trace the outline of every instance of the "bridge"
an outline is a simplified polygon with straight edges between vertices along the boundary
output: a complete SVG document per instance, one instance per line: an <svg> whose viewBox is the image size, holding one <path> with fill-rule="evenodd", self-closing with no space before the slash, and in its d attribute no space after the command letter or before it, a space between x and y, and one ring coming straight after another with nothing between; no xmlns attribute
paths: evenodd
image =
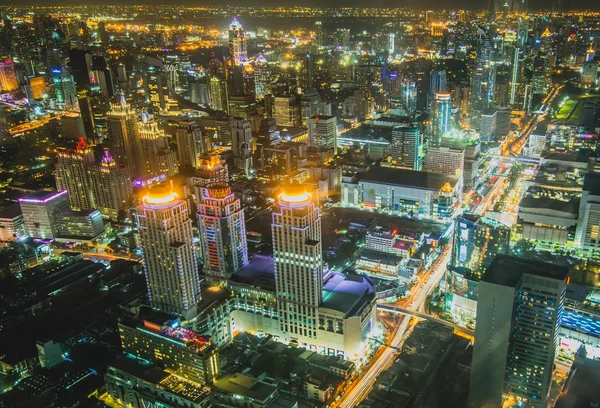
<svg viewBox="0 0 600 408"><path fill-rule="evenodd" d="M451 322L420 312L396 306L377 303L377 310L390 313L401 314L435 322L452 328L456 330L474 337L474 331L463 327Z"/></svg>

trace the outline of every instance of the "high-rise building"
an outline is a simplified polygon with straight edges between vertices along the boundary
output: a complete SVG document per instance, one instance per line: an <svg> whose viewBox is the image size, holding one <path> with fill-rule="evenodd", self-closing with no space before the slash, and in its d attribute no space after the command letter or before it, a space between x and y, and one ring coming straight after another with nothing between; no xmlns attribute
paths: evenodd
<svg viewBox="0 0 600 408"><path fill-rule="evenodd" d="M225 78L215 76L210 78L209 88L210 102L210 107L217 111L227 111L229 102L229 100L227 88L227 84Z"/></svg>
<svg viewBox="0 0 600 408"><path fill-rule="evenodd" d="M188 120L190 121L183 121L178 123L176 133L176 138L178 153L179 165L196 168L199 164L201 155L211 150L212 148L209 137L204 135L201 129L195 121Z"/></svg>
<svg viewBox="0 0 600 408"><path fill-rule="evenodd" d="M489 218L471 214L464 214L456 218L454 222L454 236L451 259L448 267L446 281L446 307L456 322L463 325L468 324L473 324L476 318L477 304L479 296L479 281L484 272L498 254L509 254L510 236L510 228Z"/></svg>
<svg viewBox="0 0 600 408"><path fill-rule="evenodd" d="M448 174L462 178L463 176L465 163L465 149L439 146L440 147L429 147L425 156L423 164L423 171L437 173Z"/></svg>
<svg viewBox="0 0 600 408"><path fill-rule="evenodd" d="M269 72L267 61L265 57L261 53L255 58L254 65L254 74L255 92L255 96L257 100L262 100L266 95L271 93L269 78L270 77Z"/></svg>
<svg viewBox="0 0 600 408"><path fill-rule="evenodd" d="M400 82L400 94L401 104L402 108L406 111L409 116L416 112L417 108L417 100L418 96L417 89L417 83L412 79L405 79Z"/></svg>
<svg viewBox="0 0 600 408"><path fill-rule="evenodd" d="M421 151L421 135L418 128L413 128L399 127L393 127L392 134L391 159L394 166L407 169L420 171L422 166Z"/></svg>
<svg viewBox="0 0 600 408"><path fill-rule="evenodd" d="M234 164L237 169L242 170L248 175L252 165L252 147L253 143L252 138L252 132L251 123L247 120L238 117L234 117L231 122L232 130L232 147L234 160Z"/></svg>
<svg viewBox="0 0 600 408"><path fill-rule="evenodd" d="M439 145L443 137L451 128L451 112L452 108L451 103L451 93L435 93L432 108L432 145L437 146Z"/></svg>
<svg viewBox="0 0 600 408"><path fill-rule="evenodd" d="M57 214L61 212L69 210L69 200L67 190L57 192L53 190L40 190L19 199L19 202L23 216L25 232L27 236L34 238L49 239L57 237L59 233L57 221Z"/></svg>
<svg viewBox="0 0 600 408"><path fill-rule="evenodd" d="M141 147L141 153L138 158L139 162L138 166L142 179L152 179L163 175L169 178L177 174L177 160L176 153L170 149L169 141L163 130L159 129L157 122L143 114L143 119L138 125L139 140Z"/></svg>
<svg viewBox="0 0 600 408"><path fill-rule="evenodd" d="M200 299L200 283L196 258L193 244L192 221L188 215L188 206L186 200L182 200L165 184L154 186L144 198L142 204L138 206L137 222L139 230L140 243L143 253L145 272L151 306L163 311L180 315L187 320L194 318L197 314L196 306Z"/></svg>
<svg viewBox="0 0 600 408"><path fill-rule="evenodd" d="M482 28L478 28L478 33L479 37L477 49L477 58L475 59L471 77L470 102L471 118L471 127L477 129L480 124L480 116L486 110L492 107L494 100L496 77L496 68L494 60L494 51L492 39L490 32Z"/></svg>
<svg viewBox="0 0 600 408"><path fill-rule="evenodd" d="M322 23L320 20L316 20L318 21L315 21L315 32L316 30L315 37L315 46L318 48L324 45L324 40Z"/></svg>
<svg viewBox="0 0 600 408"><path fill-rule="evenodd" d="M188 180L188 184L192 187L194 196L197 204L201 202L202 198L205 194L203 190L211 184L219 183L223 183L227 184L229 181L227 164L215 154L210 154L201 156L199 165L196 169L195 175Z"/></svg>
<svg viewBox="0 0 600 408"><path fill-rule="evenodd" d="M219 373L219 364L217 351L215 346L208 337L202 336L192 330L181 327L182 322L178 316L167 313L154 311L144 306L136 317L123 317L118 324L123 352L154 363L159 365L190 381L201 384L212 384L215 380Z"/></svg>
<svg viewBox="0 0 600 408"><path fill-rule="evenodd" d="M108 150L105 150L100 164L91 167L89 173L91 184L96 206L103 216L113 220L118 220L121 213L127 209L132 196L132 187L131 176L128 170L125 166L120 165L113 159Z"/></svg>
<svg viewBox="0 0 600 408"><path fill-rule="evenodd" d="M248 63L247 48L247 40L245 37L245 32L242 26L237 17L234 17L229 27L229 40L230 58L234 66L237 66Z"/></svg>
<svg viewBox="0 0 600 408"><path fill-rule="evenodd" d="M494 259L481 278L479 302L477 308L478 320L476 324L469 397L469 405L473 407L502 407L507 399L518 400L525 407L546 407L548 403L559 331L561 323L568 276L568 268L548 263L500 255Z"/></svg>
<svg viewBox="0 0 600 408"><path fill-rule="evenodd" d="M64 67L56 67L51 70L51 75L54 93L59 108L66 110L78 110L78 102L76 89L73 77L68 69Z"/></svg>
<svg viewBox="0 0 600 408"><path fill-rule="evenodd" d="M111 104L111 109L108 114L106 119L108 143L112 154L117 164L128 167L131 177L137 178L142 175L142 169L138 168L139 158L141 154L141 144L139 140L137 126L137 118L136 113L126 101L122 96L120 104Z"/></svg>
<svg viewBox="0 0 600 408"><path fill-rule="evenodd" d="M300 342L314 344L317 335L319 316L318 309L322 300L323 282L323 267L321 233L321 219L315 197L298 186L289 186L278 198L274 207L272 229L275 264L276 288L277 303L280 316L280 330L288 336L288 340L294 339Z"/></svg>
<svg viewBox="0 0 600 408"><path fill-rule="evenodd" d="M63 151L58 153L56 166L55 177L58 191L67 190L68 192L71 209L75 211L91 209L95 209L95 202L88 173L89 168L93 165L95 160L94 155L93 148L88 145L82 136L76 148Z"/></svg>
<svg viewBox="0 0 600 408"><path fill-rule="evenodd" d="M435 102L437 94L442 93L446 94L447 90L446 69L436 69L431 71L429 80L428 99L428 106L432 107Z"/></svg>
<svg viewBox="0 0 600 408"><path fill-rule="evenodd" d="M11 92L17 89L18 85L14 64L12 60L6 60L4 61L0 61L0 91L5 92Z"/></svg>
<svg viewBox="0 0 600 408"><path fill-rule="evenodd" d="M301 123L300 106L296 97L297 96L276 96L274 99L274 112L273 112L277 125L282 126L299 127Z"/></svg>
<svg viewBox="0 0 600 408"><path fill-rule="evenodd" d="M248 263L248 255L244 213L239 199L235 197L227 183L208 184L202 191L200 201L198 205L198 222L204 266L203 270L206 275L219 280L225 280Z"/></svg>
<svg viewBox="0 0 600 408"><path fill-rule="evenodd" d="M579 208L579 214L575 239L575 246L587 250L597 250L600 246L600 174L596 173L590 173L585 175L581 198Z"/></svg>
<svg viewBox="0 0 600 408"><path fill-rule="evenodd" d="M337 119L335 116L317 115L309 118L307 122L308 130L308 146L337 154Z"/></svg>

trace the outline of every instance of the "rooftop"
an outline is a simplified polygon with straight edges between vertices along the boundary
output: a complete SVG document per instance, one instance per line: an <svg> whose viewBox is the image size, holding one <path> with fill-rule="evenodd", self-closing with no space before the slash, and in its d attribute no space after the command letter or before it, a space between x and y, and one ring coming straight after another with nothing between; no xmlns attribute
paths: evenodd
<svg viewBox="0 0 600 408"><path fill-rule="evenodd" d="M19 202L34 202L45 203L51 200L60 196L67 196L67 190L65 190L58 192L55 190L39 190L26 196L19 199Z"/></svg>
<svg viewBox="0 0 600 408"><path fill-rule="evenodd" d="M592 195L600 195L600 173L589 173L585 175L584 182L583 191L587 191Z"/></svg>
<svg viewBox="0 0 600 408"><path fill-rule="evenodd" d="M443 174L426 172L384 167L372 167L360 177L361 181L372 182L392 185L397 186L403 186L438 191L448 182L454 187L458 181L458 177Z"/></svg>
<svg viewBox="0 0 600 408"><path fill-rule="evenodd" d="M523 275L526 274L537 276L549 279L553 279L565 281L568 275L568 268L566 267L539 261L503 255L497 255L483 275L481 280L487 282L505 286L515 287L518 283Z"/></svg>
<svg viewBox="0 0 600 408"><path fill-rule="evenodd" d="M258 401L265 401L277 392L277 387L260 382L256 378L239 373L234 374L226 374L222 376L214 382L214 388L217 392L221 392L227 394L231 394L240 395Z"/></svg>
<svg viewBox="0 0 600 408"><path fill-rule="evenodd" d="M369 303L374 295L374 289L372 284L365 276L359 275L345 275L340 273L332 272L328 280L324 283L323 296L323 301L320 307L335 310L343 313L347 316L358 312L364 304Z"/></svg>
<svg viewBox="0 0 600 408"><path fill-rule="evenodd" d="M519 205L520 209L535 209L533 210L544 209L558 211L567 213L572 214L578 214L579 208L579 200L564 201L546 198L536 198L528 196L529 197L524 197Z"/></svg>

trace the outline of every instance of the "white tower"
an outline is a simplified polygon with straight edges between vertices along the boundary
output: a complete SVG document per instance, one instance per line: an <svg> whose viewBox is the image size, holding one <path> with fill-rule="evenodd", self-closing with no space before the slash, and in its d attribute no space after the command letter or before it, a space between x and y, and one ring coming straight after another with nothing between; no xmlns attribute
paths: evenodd
<svg viewBox="0 0 600 408"><path fill-rule="evenodd" d="M192 222L188 215L188 206L186 201L180 199L165 183L152 188L144 198L142 203L138 208L137 220L145 267L146 278L150 300L152 307L171 313L176 313L189 320L197 315L196 305L200 300L200 284L197 263L193 245Z"/></svg>
<svg viewBox="0 0 600 408"><path fill-rule="evenodd" d="M224 183L215 183L202 190L202 196L198 208L198 221L204 265L204 272L208 275L220 279L227 279L233 274L248 263L248 255L244 213L239 200L234 195L228 185Z"/></svg>
<svg viewBox="0 0 600 408"><path fill-rule="evenodd" d="M275 260L276 294L280 316L280 330L288 336L288 341L296 340L300 343L315 343L318 330L318 309L322 299L323 281L323 273L321 235L321 221L318 207L313 196L298 186L289 186L279 196L274 208L272 219L273 248Z"/></svg>

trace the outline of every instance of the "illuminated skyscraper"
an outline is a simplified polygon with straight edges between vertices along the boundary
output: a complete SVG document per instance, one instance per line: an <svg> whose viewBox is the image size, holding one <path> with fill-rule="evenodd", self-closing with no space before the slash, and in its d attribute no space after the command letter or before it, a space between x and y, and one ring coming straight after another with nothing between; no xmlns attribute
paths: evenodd
<svg viewBox="0 0 600 408"><path fill-rule="evenodd" d="M475 321L479 292L479 280L486 269L498 254L509 254L510 238L510 228L498 222L488 218L472 214L465 214L456 218L454 222L454 236L451 260L448 269L446 280L446 307L457 322L464 324Z"/></svg>
<svg viewBox="0 0 600 408"><path fill-rule="evenodd" d="M412 115L416 111L417 107L417 84L415 80L409 79L404 79L400 84L400 94L401 104L402 108L406 111L408 115Z"/></svg>
<svg viewBox="0 0 600 408"><path fill-rule="evenodd" d="M493 105L495 93L496 73L496 67L493 59L494 55L494 51L492 37L488 31L480 27L478 30L479 39L477 49L477 58L475 59L471 75L470 103L471 115L470 123L472 128L479 129L481 114Z"/></svg>
<svg viewBox="0 0 600 408"><path fill-rule="evenodd" d="M5 92L11 92L17 89L18 85L14 64L12 60L7 60L5 61L0 61L0 91Z"/></svg>
<svg viewBox="0 0 600 408"><path fill-rule="evenodd" d="M57 237L59 233L57 218L58 213L69 210L69 201L67 191L65 190L58 192L51 190L40 190L19 199L19 202L23 216L25 232L27 236L34 238L49 239Z"/></svg>
<svg viewBox="0 0 600 408"><path fill-rule="evenodd" d="M244 214L240 201L235 197L227 183L214 183L203 189L201 199L198 205L198 222L205 274L220 280L228 279L232 275L248 263L248 255Z"/></svg>
<svg viewBox="0 0 600 408"><path fill-rule="evenodd" d="M119 213L127 209L132 196L132 185L130 173L126 167L118 164L112 157L106 149L100 164L92 166L89 172L92 189L97 209L106 217L116 221L119 217Z"/></svg>
<svg viewBox="0 0 600 408"><path fill-rule="evenodd" d="M120 104L111 104L111 109L108 113L106 119L108 143L116 163L127 167L132 177L137 178L141 176L141 170L138 165L141 152L141 146L137 132L137 120L136 113L126 101L122 96Z"/></svg>
<svg viewBox="0 0 600 408"><path fill-rule="evenodd" d="M494 260L480 279L480 299L477 306L478 321L475 330L475 341L472 363L469 398L469 407L502 407L507 400L517 400L521 406L541 408L548 406L556 351L558 344L568 277L568 268L548 263L499 255Z"/></svg>
<svg viewBox="0 0 600 408"><path fill-rule="evenodd" d="M337 120L335 116L317 115L311 117L307 120L308 134L308 143L309 147L313 147L337 154Z"/></svg>
<svg viewBox="0 0 600 408"><path fill-rule="evenodd" d="M143 252L144 264L149 296L152 307L168 312L178 314L187 320L197 316L196 306L200 299L200 285L197 262L193 244L192 222L188 215L187 201L178 199L177 195L165 183L152 188L144 198L142 203L138 208L137 221L141 246Z"/></svg>
<svg viewBox="0 0 600 408"><path fill-rule="evenodd" d="M58 191L67 190L68 192L70 205L72 210L77 211L91 209L95 209L95 203L91 185L88 174L88 170L94 163L94 155L93 148L88 145L82 135L76 149L71 149L58 153L55 176Z"/></svg>
<svg viewBox="0 0 600 408"><path fill-rule="evenodd" d="M238 66L244 64L248 62L247 49L247 40L245 37L245 32L241 24L235 16L229 27L229 38L230 58L232 61L234 66Z"/></svg>
<svg viewBox="0 0 600 408"><path fill-rule="evenodd" d="M392 135L391 152L392 163L394 166L410 170L420 171L422 167L421 147L422 145L421 138L421 134L418 128L408 128L399 126L392 129Z"/></svg>
<svg viewBox="0 0 600 408"><path fill-rule="evenodd" d="M322 300L323 280L323 266L321 236L321 220L316 200L311 194L297 186L289 186L278 198L274 206L272 228L276 283L276 293L280 318L280 330L291 338L304 343L314 344L317 337L318 308Z"/></svg>
<svg viewBox="0 0 600 408"><path fill-rule="evenodd" d="M182 166L187 166L197 168L200 162L200 156L204 153L212 149L210 139L207 135L205 136L200 128L195 121L189 120L191 121L183 121L178 123L176 135L179 163Z"/></svg>
<svg viewBox="0 0 600 408"><path fill-rule="evenodd" d="M266 58L260 53L256 58L254 64L254 72L255 94L257 100L263 99L266 95L271 93L271 90L269 88L269 71Z"/></svg>
<svg viewBox="0 0 600 408"><path fill-rule="evenodd" d="M249 121L242 118L232 118L232 147L235 167L243 171L248 174L252 166L252 131L251 124Z"/></svg>
<svg viewBox="0 0 600 408"><path fill-rule="evenodd" d="M78 110L78 102L75 84L73 77L68 69L64 67L58 67L51 70L51 75L54 92L56 99L56 101L61 109L70 110Z"/></svg>
<svg viewBox="0 0 600 408"><path fill-rule="evenodd" d="M164 176L169 179L177 173L177 160L176 153L170 149L168 137L158 127L157 122L149 118L143 113L143 119L138 125L138 129L141 147L141 154L138 159L139 161L138 167L143 179L149 179Z"/></svg>
<svg viewBox="0 0 600 408"><path fill-rule="evenodd" d="M432 145L437 146L439 145L444 135L450 130L451 120L451 93L435 93L434 99L432 125Z"/></svg>
<svg viewBox="0 0 600 408"><path fill-rule="evenodd" d="M227 84L225 78L215 76L210 78L209 87L210 103L210 107L215 110L220 111L227 111L229 102L229 100L227 88Z"/></svg>
<svg viewBox="0 0 600 408"><path fill-rule="evenodd" d="M205 194L203 190L211 184L220 183L228 183L229 181L227 164L215 154L202 155L199 165L196 170L195 175L189 179L189 183L192 187L194 196L197 204L201 202L202 198Z"/></svg>

